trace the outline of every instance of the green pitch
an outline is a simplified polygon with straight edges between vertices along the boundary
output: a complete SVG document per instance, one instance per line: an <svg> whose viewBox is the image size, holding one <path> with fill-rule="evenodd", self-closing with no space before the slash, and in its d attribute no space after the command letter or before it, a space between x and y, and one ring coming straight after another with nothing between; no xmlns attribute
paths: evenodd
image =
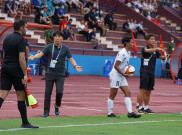
<svg viewBox="0 0 182 135"><path fill-rule="evenodd" d="M173 113L171 114L160 114L142 115L142 117L138 119L131 118L127 118L126 115L119 115L122 117L118 118L109 118L105 116L91 116L69 117L59 117L39 118L33 118L29 119L32 124L40 125L40 129L23 129L19 128L21 123L21 119L10 119L0 120L0 135L182 135L182 115L179 113Z"/></svg>

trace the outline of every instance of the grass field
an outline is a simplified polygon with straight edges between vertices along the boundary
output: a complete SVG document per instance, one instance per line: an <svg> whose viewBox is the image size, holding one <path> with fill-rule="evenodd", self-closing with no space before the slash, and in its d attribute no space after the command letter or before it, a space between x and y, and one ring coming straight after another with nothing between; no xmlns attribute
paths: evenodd
<svg viewBox="0 0 182 135"><path fill-rule="evenodd" d="M19 128L21 123L21 119L8 119L0 120L0 135L182 135L182 115L179 113L173 113L171 114L160 114L146 115L142 115L142 117L138 119L130 118L130 119L125 116L127 115L119 115L122 117L118 118L109 118L105 116L91 116L69 117L59 117L39 118L33 118L29 119L31 123L41 126L40 127L39 129L23 129Z"/></svg>

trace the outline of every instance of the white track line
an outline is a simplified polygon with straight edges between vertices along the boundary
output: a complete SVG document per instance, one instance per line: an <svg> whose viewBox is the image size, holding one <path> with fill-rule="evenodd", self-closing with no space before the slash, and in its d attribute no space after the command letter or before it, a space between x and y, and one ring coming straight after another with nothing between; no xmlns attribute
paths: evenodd
<svg viewBox="0 0 182 135"><path fill-rule="evenodd" d="M91 124L85 124L71 125L66 125L52 126L46 126L40 127L40 129L51 128L59 128L63 127L61 128L68 127L75 127L90 126L99 126L108 125L112 125L127 124L133 124L148 123L152 123L167 122L182 122L182 120L164 120L160 121L140 121L126 122L111 123L105 123ZM13 128L15 129L10 129L0 130L0 132L5 132L14 131L27 130L29 129L23 128Z"/></svg>
<svg viewBox="0 0 182 135"><path fill-rule="evenodd" d="M72 108L77 109L86 110L97 111L101 112L99 111L105 111L103 110L96 109L92 109L81 107L73 107L63 106L63 108Z"/></svg>

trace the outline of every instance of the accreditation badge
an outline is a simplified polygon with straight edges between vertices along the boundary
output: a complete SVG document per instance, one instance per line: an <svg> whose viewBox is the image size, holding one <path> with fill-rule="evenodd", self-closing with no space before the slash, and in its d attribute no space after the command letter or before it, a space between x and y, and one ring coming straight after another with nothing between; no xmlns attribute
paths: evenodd
<svg viewBox="0 0 182 135"><path fill-rule="evenodd" d="M51 60L50 64L50 68L55 68L55 66L57 62L56 60Z"/></svg>
<svg viewBox="0 0 182 135"><path fill-rule="evenodd" d="M149 60L150 59L144 59L144 63L143 64L144 66L148 66Z"/></svg>

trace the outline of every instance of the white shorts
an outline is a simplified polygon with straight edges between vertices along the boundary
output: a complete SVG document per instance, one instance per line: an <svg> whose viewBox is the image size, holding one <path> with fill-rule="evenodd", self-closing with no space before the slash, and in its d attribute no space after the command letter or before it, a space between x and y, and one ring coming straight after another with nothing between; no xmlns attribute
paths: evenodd
<svg viewBox="0 0 182 135"><path fill-rule="evenodd" d="M110 75L110 88L118 88L122 86L128 86L128 84L126 78L122 76L114 75Z"/></svg>

